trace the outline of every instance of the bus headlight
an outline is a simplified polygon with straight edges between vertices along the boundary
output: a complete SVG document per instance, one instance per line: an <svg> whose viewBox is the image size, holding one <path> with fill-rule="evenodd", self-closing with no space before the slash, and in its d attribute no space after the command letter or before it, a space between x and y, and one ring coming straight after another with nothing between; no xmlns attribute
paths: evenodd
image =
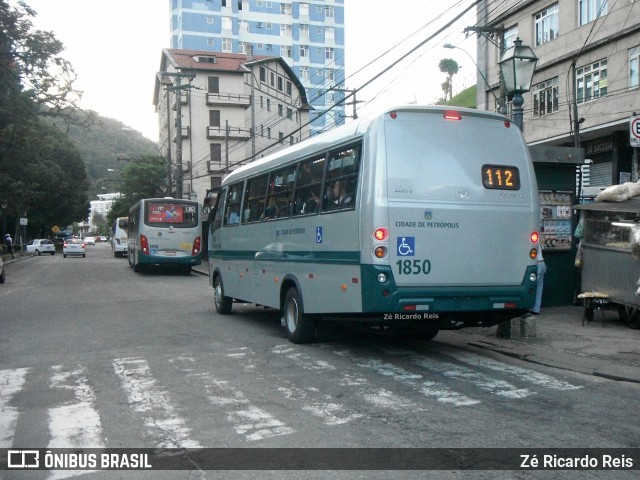
<svg viewBox="0 0 640 480"><path fill-rule="evenodd" d="M531 282L535 282L537 280L537 276L536 273L531 273L529 277L529 279Z"/></svg>
<svg viewBox="0 0 640 480"><path fill-rule="evenodd" d="M382 273L379 273L377 277L378 282L380 283L384 283L387 281L387 277L386 274Z"/></svg>

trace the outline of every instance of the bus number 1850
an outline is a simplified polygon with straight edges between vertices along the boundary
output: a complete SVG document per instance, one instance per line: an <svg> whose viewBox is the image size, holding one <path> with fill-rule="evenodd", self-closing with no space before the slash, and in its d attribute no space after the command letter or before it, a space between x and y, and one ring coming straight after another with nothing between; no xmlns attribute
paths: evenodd
<svg viewBox="0 0 640 480"><path fill-rule="evenodd" d="M430 260L410 260L398 260L396 264L398 268L398 274L403 275L426 275L430 273L431 269L431 264Z"/></svg>

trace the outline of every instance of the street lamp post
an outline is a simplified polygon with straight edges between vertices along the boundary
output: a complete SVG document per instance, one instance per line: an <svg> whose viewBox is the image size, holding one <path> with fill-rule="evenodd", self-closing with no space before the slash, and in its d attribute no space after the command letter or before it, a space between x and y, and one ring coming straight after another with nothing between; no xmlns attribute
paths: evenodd
<svg viewBox="0 0 640 480"><path fill-rule="evenodd" d="M522 132L523 126L523 108L524 100L522 94L530 90L533 77L538 59L531 48L527 45L523 45L521 40L517 38L512 46L505 51L499 63L500 70L507 95L513 94L512 105L513 103L512 119Z"/></svg>

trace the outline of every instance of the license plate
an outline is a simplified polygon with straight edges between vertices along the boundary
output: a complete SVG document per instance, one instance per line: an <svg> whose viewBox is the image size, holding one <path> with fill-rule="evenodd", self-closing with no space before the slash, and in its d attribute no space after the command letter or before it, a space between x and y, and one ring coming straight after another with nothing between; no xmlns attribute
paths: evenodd
<svg viewBox="0 0 640 480"><path fill-rule="evenodd" d="M165 255L168 256L176 256L176 252L174 251L165 251Z"/></svg>

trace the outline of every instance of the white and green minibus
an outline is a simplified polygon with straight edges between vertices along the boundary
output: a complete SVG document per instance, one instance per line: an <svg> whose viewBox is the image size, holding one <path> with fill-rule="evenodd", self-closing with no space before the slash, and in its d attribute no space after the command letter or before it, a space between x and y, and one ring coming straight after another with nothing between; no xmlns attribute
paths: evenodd
<svg viewBox="0 0 640 480"><path fill-rule="evenodd" d="M166 266L175 267L186 273L190 273L193 266L201 264L202 258L201 246L202 242L201 206L195 201L167 198L142 199L130 208L127 224L127 254L130 266L137 272L147 266Z"/></svg>
<svg viewBox="0 0 640 480"><path fill-rule="evenodd" d="M409 105L357 120L234 170L223 181L211 212L208 248L210 282L213 287L215 310L220 314L230 313L233 301L250 302L281 310L288 337L294 343L311 342L319 316L332 316L400 325L420 322L432 338L438 330L477 326L490 326L525 313L534 305L539 214L537 186L528 149L518 128L502 115L468 109Z"/></svg>

